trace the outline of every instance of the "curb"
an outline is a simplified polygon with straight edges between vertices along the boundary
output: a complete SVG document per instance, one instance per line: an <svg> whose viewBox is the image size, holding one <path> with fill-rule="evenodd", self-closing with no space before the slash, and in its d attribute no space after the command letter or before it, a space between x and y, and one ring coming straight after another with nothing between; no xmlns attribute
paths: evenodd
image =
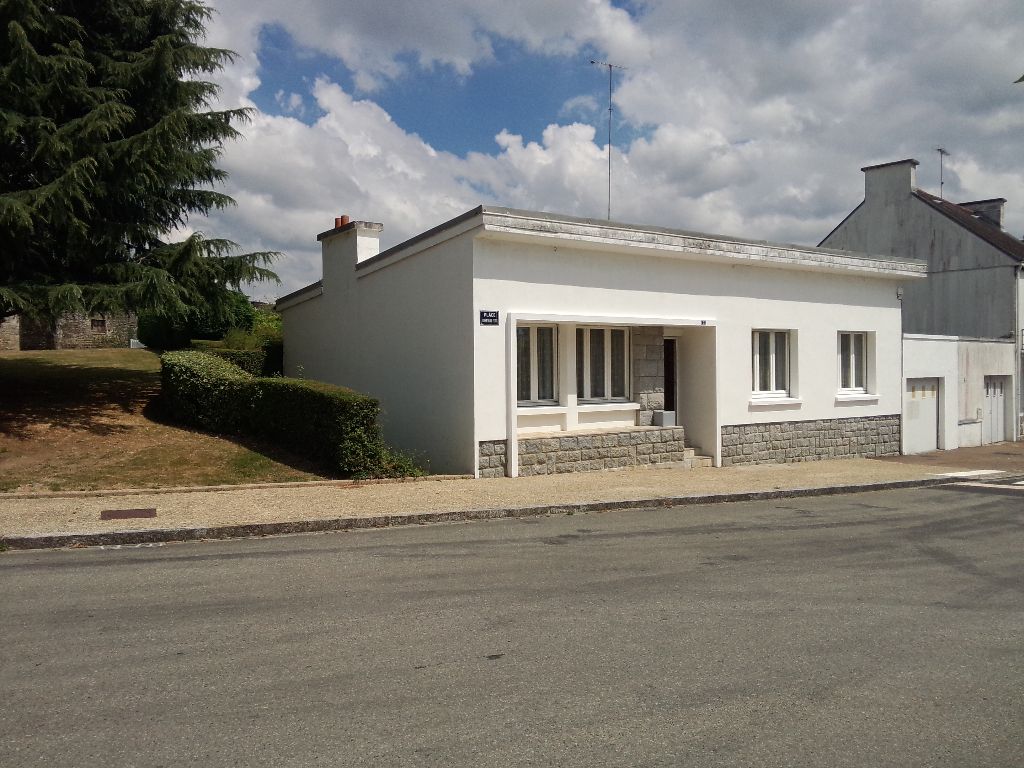
<svg viewBox="0 0 1024 768"><path fill-rule="evenodd" d="M345 517L283 522L244 524L210 527L152 529L87 533L47 534L0 537L0 549L22 550L101 546L113 546L271 536L276 535L380 528L437 523L527 517L546 515L620 511L655 508L832 495L957 484L965 479L945 477L814 488L800 488L617 501L546 505L529 507L426 512L378 515L365 517Z"/></svg>

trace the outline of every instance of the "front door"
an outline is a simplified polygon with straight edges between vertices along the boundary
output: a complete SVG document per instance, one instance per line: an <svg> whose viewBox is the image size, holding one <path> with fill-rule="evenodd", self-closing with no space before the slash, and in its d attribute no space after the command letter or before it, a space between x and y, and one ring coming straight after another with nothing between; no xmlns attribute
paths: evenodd
<svg viewBox="0 0 1024 768"><path fill-rule="evenodd" d="M664 410L673 412L677 411L676 346L676 339L666 338L664 342ZM676 424L680 423L677 413Z"/></svg>

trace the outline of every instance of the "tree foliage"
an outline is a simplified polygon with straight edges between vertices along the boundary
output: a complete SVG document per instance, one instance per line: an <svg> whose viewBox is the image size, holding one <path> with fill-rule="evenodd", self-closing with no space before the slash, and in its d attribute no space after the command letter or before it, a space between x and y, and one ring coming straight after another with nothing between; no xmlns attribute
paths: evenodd
<svg viewBox="0 0 1024 768"><path fill-rule="evenodd" d="M210 9L193 0L0 0L0 317L22 311L52 319L67 311L115 312L149 310L168 315L221 313L230 290L250 281L277 279L267 266L276 254L265 252L238 254L235 244L196 233L174 242L175 233L185 229L190 213L206 214L234 203L215 188L226 176L216 165L224 142L239 137L232 124L248 119L247 111L211 109L218 87L206 78L231 60L232 52L201 45Z"/></svg>

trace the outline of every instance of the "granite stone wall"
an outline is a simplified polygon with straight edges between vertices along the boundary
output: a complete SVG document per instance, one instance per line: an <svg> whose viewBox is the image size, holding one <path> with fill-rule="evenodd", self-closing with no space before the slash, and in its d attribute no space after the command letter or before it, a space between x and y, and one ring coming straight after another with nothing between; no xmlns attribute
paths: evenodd
<svg viewBox="0 0 1024 768"><path fill-rule="evenodd" d="M631 334L631 358L633 400L641 405L637 415L637 426L650 426L653 421L653 410L664 410L664 330L662 326L642 327L633 327Z"/></svg>
<svg viewBox="0 0 1024 768"><path fill-rule="evenodd" d="M16 351L20 350L20 318L16 315L0 319L0 351Z"/></svg>
<svg viewBox="0 0 1024 768"><path fill-rule="evenodd" d="M722 466L751 463L784 463L819 459L893 455L900 453L900 415L830 419L790 422L722 426Z"/></svg>
<svg viewBox="0 0 1024 768"><path fill-rule="evenodd" d="M683 427L650 427L618 432L587 433L575 435L568 433L559 436L520 439L518 444L520 476L550 474L620 468L675 462L694 463L693 450L686 448ZM480 477L503 477L506 473L506 442L502 440L480 442L479 461Z"/></svg>
<svg viewBox="0 0 1024 768"><path fill-rule="evenodd" d="M129 347L130 339L137 336L137 318L133 315L120 314L112 315L93 315L69 314L62 317L57 325L56 347L60 349L69 349Z"/></svg>
<svg viewBox="0 0 1024 768"><path fill-rule="evenodd" d="M130 346L130 340L137 336L137 316L129 314L103 315L68 314L61 317L54 326L45 321L20 318L19 348L26 350L106 348L126 348Z"/></svg>

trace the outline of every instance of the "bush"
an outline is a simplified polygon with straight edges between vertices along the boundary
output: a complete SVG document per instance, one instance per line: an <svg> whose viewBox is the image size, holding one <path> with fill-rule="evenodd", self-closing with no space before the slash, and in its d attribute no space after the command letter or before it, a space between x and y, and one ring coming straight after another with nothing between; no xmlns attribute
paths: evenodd
<svg viewBox="0 0 1024 768"><path fill-rule="evenodd" d="M254 350L218 347L219 348L207 348L202 351L228 361L232 363L253 376L263 376L267 354L261 349Z"/></svg>
<svg viewBox="0 0 1024 768"><path fill-rule="evenodd" d="M238 328L247 333L253 329L257 313L246 296L239 291L227 291L221 313L214 317L209 311L194 310L180 317L166 317L151 311L140 313L138 319L139 339L149 347L162 350L187 349L195 339L213 340L222 338L230 328Z"/></svg>
<svg viewBox="0 0 1024 768"><path fill-rule="evenodd" d="M313 461L332 472L345 476L392 477L423 474L409 458L385 445L377 421L380 410L377 399L347 389L320 382L283 378L257 378L225 358L231 355L263 355L262 350L238 350L213 349L206 351L167 352L162 358L163 395L167 411L176 420L210 430L265 438Z"/></svg>
<svg viewBox="0 0 1024 768"><path fill-rule="evenodd" d="M257 391L253 384L253 377L230 362L206 353L197 351L166 352L161 358L161 376L163 401L169 415L176 420L212 431L234 433L243 433L253 416Z"/></svg>
<svg viewBox="0 0 1024 768"><path fill-rule="evenodd" d="M380 475L384 448L377 419L380 411L377 400L353 391L320 382L283 378L259 379L260 397L260 413L256 428L263 436L274 439L294 451L303 453L324 466L330 466L345 475Z"/></svg>

